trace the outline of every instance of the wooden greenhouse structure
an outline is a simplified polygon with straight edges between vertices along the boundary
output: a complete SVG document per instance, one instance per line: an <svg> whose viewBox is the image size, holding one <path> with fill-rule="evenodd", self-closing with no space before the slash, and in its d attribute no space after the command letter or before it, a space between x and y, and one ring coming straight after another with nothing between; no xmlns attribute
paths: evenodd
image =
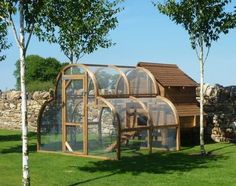
<svg viewBox="0 0 236 186"><path fill-rule="evenodd" d="M179 117L173 103L167 98L162 95L162 90L151 70L140 65L136 67L130 66L96 65L73 64L65 67L58 75L57 80L55 95L53 99L45 103L40 112L38 123L38 151L64 152L82 156L98 157L115 159L119 159L123 151L134 148L147 148L151 154L153 148L169 150L179 150L180 145L179 124Z"/></svg>

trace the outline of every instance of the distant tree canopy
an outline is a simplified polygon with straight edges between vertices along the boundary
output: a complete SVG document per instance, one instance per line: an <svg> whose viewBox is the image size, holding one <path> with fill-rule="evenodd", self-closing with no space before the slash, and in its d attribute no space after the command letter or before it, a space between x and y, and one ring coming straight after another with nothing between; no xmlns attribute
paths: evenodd
<svg viewBox="0 0 236 186"><path fill-rule="evenodd" d="M26 57L26 71L25 78L27 86L27 91L46 90L50 88L54 88L54 83L58 73L59 73L60 69L68 63L60 63L57 59L49 57L50 58L44 58L37 55L30 55ZM14 71L14 75L16 79L16 89L20 90L20 62L18 59L15 65L16 65L16 70Z"/></svg>
<svg viewBox="0 0 236 186"><path fill-rule="evenodd" d="M89 54L97 50L99 47L103 48L107 48L115 44L108 38L109 34L109 31L115 29L118 23L117 14L123 9L118 6L124 0L79 0L75 1L61 0L56 1L52 0L44 1L44 7L40 13L41 19L42 17L40 24L35 24L35 29L40 40L46 40L50 42L59 44L61 49L65 55L70 61L70 63L77 63L80 58L85 54Z"/></svg>

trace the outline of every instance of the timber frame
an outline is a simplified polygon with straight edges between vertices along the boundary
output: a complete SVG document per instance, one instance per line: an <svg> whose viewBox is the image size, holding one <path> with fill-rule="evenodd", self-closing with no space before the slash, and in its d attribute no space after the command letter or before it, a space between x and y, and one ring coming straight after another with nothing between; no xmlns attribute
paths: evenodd
<svg viewBox="0 0 236 186"><path fill-rule="evenodd" d="M64 153L81 156L102 158L103 159L120 159L122 150L130 147L135 144L142 148L146 148L151 154L153 149L180 150L180 136L179 117L175 107L170 100L164 97L160 96L160 90L155 78L150 71L142 67L126 66L82 64L73 64L64 67L58 75L56 82L56 88L54 98L46 102L41 108L38 121L38 140L37 147L38 151Z"/></svg>

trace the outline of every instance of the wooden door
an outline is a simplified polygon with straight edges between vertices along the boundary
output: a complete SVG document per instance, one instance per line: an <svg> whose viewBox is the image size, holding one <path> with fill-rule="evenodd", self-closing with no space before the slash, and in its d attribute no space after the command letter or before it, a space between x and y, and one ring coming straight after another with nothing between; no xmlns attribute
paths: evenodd
<svg viewBox="0 0 236 186"><path fill-rule="evenodd" d="M87 146L88 142L87 133L87 76L83 75L64 75L62 79L63 80L62 89L62 94L63 92L62 99L63 104L62 113L62 150L64 151L75 152L83 154L87 154Z"/></svg>

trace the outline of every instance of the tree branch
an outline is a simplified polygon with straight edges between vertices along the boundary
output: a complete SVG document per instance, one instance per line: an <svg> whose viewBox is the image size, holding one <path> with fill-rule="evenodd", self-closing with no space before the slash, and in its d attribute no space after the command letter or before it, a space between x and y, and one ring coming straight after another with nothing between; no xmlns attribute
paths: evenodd
<svg viewBox="0 0 236 186"><path fill-rule="evenodd" d="M77 58L76 56L76 63L78 63L79 59L81 59L85 54L84 52L83 54L78 56Z"/></svg>
<svg viewBox="0 0 236 186"><path fill-rule="evenodd" d="M26 52L29 45L31 38L34 28L34 24L32 24L32 28L31 29L26 43L25 50Z"/></svg>
<svg viewBox="0 0 236 186"><path fill-rule="evenodd" d="M203 62L205 64L206 61L208 57L210 51L210 47L207 47L207 53Z"/></svg>
<svg viewBox="0 0 236 186"><path fill-rule="evenodd" d="M200 60L199 52L198 51L197 47L196 45L195 50L198 60Z"/></svg>
<svg viewBox="0 0 236 186"><path fill-rule="evenodd" d="M16 29L15 25L12 18L11 14L9 12L9 16L10 22L12 25L13 30L13 34L18 45L18 46L22 48L22 46L19 39Z"/></svg>
<svg viewBox="0 0 236 186"><path fill-rule="evenodd" d="M67 53L66 55L64 51L65 56L69 59L70 62L70 56L68 56Z"/></svg>

